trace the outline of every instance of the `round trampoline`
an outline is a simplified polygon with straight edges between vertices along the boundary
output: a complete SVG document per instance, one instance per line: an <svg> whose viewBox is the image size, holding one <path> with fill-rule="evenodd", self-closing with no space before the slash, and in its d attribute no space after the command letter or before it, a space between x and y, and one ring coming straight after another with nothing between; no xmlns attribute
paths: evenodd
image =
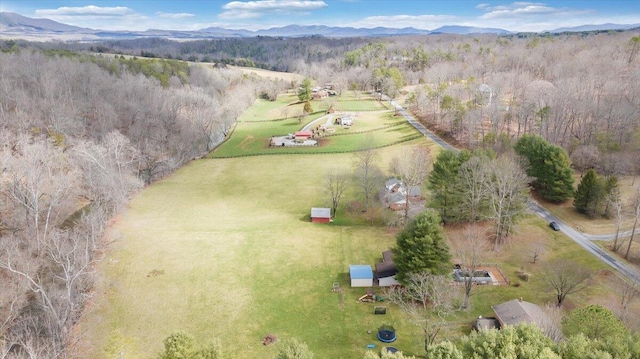
<svg viewBox="0 0 640 359"><path fill-rule="evenodd" d="M386 346L388 347L384 347L383 350L384 351L391 353L397 353L398 351L399 350L395 347L391 346Z"/></svg>
<svg viewBox="0 0 640 359"><path fill-rule="evenodd" d="M380 341L385 343L389 343L394 342L397 338L395 330L392 326L384 325L378 329L378 333L377 336Z"/></svg>

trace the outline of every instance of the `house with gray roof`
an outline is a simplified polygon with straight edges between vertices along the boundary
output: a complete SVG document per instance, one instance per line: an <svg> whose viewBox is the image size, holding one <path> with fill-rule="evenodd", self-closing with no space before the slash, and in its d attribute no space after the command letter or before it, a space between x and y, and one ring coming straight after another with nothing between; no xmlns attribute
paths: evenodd
<svg viewBox="0 0 640 359"><path fill-rule="evenodd" d="M548 315L538 305L525 301L521 299L516 299L493 306L491 306L501 327L508 325L516 325L522 323L532 323L536 324L544 322L547 320Z"/></svg>

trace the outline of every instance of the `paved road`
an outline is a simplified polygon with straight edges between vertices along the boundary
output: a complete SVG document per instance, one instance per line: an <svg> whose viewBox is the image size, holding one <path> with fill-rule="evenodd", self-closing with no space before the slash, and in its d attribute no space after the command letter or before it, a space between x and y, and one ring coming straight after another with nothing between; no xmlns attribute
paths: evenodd
<svg viewBox="0 0 640 359"><path fill-rule="evenodd" d="M440 145L442 147L449 150L458 151L456 148L449 144L432 132L427 129L421 124L401 106L394 101L390 100L387 95L382 95L383 100L390 101L390 104L396 109L398 113L402 114L409 123L420 132L424 135Z"/></svg>
<svg viewBox="0 0 640 359"><path fill-rule="evenodd" d="M615 233L609 234L596 235L583 233L589 240L610 241L614 239L615 239ZM621 238L631 237L632 230L626 230L628 231L623 231L619 233L618 237ZM640 228L637 228L635 232L636 235L640 235Z"/></svg>
<svg viewBox="0 0 640 359"><path fill-rule="evenodd" d="M562 232L581 246L617 271L638 284L640 284L640 271L633 266L628 264L613 257L605 251L592 242L592 240L610 240L614 238L616 234L600 235L591 235L582 233L565 224L557 217L549 212L533 199L529 199L529 210L533 212L548 222L554 221L558 223ZM401 106L384 95L383 99L390 101L391 105L401 114L419 131L446 149L457 151L457 149L449 144L427 129L417 121ZM631 231L621 233L621 236L630 235Z"/></svg>
<svg viewBox="0 0 640 359"><path fill-rule="evenodd" d="M635 283L640 284L640 271L633 266L626 263L612 256L607 252L591 241L590 237L594 237L594 236L584 234L564 223L557 217L546 210L540 204L533 200L529 200L529 209L540 217L549 222L553 221L559 223L560 231L579 244L588 251L613 268L631 280L637 282ZM605 236L596 236L600 238ZM612 235L606 235L610 237Z"/></svg>

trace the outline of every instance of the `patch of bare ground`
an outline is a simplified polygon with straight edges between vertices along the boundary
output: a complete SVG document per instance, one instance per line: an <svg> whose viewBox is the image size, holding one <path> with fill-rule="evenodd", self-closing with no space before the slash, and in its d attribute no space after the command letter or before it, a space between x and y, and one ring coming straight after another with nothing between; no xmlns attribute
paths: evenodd
<svg viewBox="0 0 640 359"><path fill-rule="evenodd" d="M245 74L254 74L261 77L266 78L279 79L291 82L296 82L304 80L304 76L298 74L274 71L256 68L251 68L227 65L227 67L233 69L238 70Z"/></svg>
<svg viewBox="0 0 640 359"><path fill-rule="evenodd" d="M533 261L533 253L537 248L546 246L548 240L546 235L543 230L538 227L525 224L518 232L513 235L503 244L497 247L493 241L489 239L492 233L492 227L490 222L476 224L478 232L484 238L483 261L488 263L505 262L524 262ZM466 239L469 230L467 225L458 225L452 226L450 225L445 228L454 258L456 252L469 244ZM539 253L536 259L540 260L544 258L546 253Z"/></svg>

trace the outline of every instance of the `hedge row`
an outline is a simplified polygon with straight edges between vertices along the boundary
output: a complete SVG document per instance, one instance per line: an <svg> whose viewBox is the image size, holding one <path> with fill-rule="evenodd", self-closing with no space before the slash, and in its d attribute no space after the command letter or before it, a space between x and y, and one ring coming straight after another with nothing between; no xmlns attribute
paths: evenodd
<svg viewBox="0 0 640 359"><path fill-rule="evenodd" d="M400 126L406 125L409 123L405 122L398 122L398 123L381 127L376 128L367 130L357 131L346 133L336 133L327 135L323 135L322 138L333 137L338 136L349 135L353 135L366 133L373 132L390 128Z"/></svg>
<svg viewBox="0 0 640 359"><path fill-rule="evenodd" d="M288 117L284 118L281 118L265 120L250 120L238 121L236 122L251 123L270 122L284 121L285 120L296 119L296 117ZM322 113L323 113L327 112L323 110L321 111L316 111L309 114L306 116L310 116Z"/></svg>
<svg viewBox="0 0 640 359"><path fill-rule="evenodd" d="M290 151L283 151L277 150L281 147L274 147L272 152L263 152L259 153L243 154L224 156L210 157L211 158L220 159L233 158L254 156L271 155L288 155L311 154L329 154L350 153L362 151L362 150L329 151L323 152L312 152ZM378 149L388 147L406 142L425 137L421 134L415 134L408 137L394 142L374 147L369 149Z"/></svg>

